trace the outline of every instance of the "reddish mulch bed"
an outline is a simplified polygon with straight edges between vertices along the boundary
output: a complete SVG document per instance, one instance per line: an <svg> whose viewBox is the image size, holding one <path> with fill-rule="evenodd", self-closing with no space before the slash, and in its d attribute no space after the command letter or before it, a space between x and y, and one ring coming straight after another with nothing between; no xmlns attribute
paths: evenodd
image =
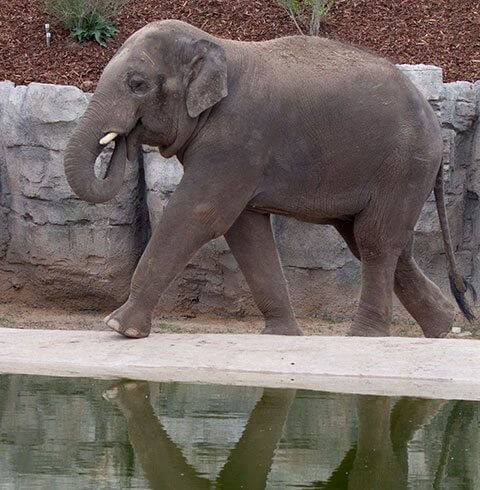
<svg viewBox="0 0 480 490"><path fill-rule="evenodd" d="M169 18L181 19L222 37L245 40L261 40L296 33L295 27L288 15L272 0L130 0L118 17L117 26L120 32L105 49L91 42L80 45L72 41L68 32L52 25L53 36L51 49L45 48L43 25L47 21L53 24L53 20L46 15L42 0L6 0L2 5L0 16L0 80L9 79L20 85L34 81L75 85L89 89L85 81L96 82L103 67L118 47L130 34L150 21ZM445 80L480 80L480 0L336 0L335 6L322 26L322 35L364 46L399 63L419 63L436 64L444 69Z"/></svg>

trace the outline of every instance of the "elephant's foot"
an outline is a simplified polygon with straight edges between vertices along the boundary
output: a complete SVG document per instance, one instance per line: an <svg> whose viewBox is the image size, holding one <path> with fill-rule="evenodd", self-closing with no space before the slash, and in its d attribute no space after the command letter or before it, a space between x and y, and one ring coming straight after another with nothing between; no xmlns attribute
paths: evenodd
<svg viewBox="0 0 480 490"><path fill-rule="evenodd" d="M304 334L295 321L267 320L265 328L262 330L261 334L274 335L282 335L299 336L303 336Z"/></svg>
<svg viewBox="0 0 480 490"><path fill-rule="evenodd" d="M453 325L456 313L452 304L448 302L445 304L438 303L440 304L433 305L429 308L425 308L422 312L414 311L412 313L416 313L415 318L419 324L426 338L444 338L450 333Z"/></svg>
<svg viewBox="0 0 480 490"><path fill-rule="evenodd" d="M390 335L391 313L385 313L381 314L374 308L360 303L352 325L347 334L349 336L372 337L385 337Z"/></svg>
<svg viewBox="0 0 480 490"><path fill-rule="evenodd" d="M424 334L425 338L444 338L448 336L451 332L451 326L453 322L453 317L452 322L448 322L444 324L432 325L433 326L428 325L424 326L425 325L420 325Z"/></svg>
<svg viewBox="0 0 480 490"><path fill-rule="evenodd" d="M369 315L368 319L362 318L362 314L357 314L357 315L347 334L348 336L371 337L384 337L390 335L389 328L389 322L382 321L380 318L371 318L375 315Z"/></svg>
<svg viewBox="0 0 480 490"><path fill-rule="evenodd" d="M138 305L134 305L130 300L105 318L104 321L108 327L126 337L138 339L147 337L150 333L151 327L151 317L150 313L146 314L142 308Z"/></svg>

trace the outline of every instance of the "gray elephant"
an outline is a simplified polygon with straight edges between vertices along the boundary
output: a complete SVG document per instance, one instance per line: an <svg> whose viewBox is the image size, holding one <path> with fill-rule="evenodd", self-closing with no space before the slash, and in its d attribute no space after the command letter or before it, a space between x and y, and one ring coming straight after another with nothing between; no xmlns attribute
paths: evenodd
<svg viewBox="0 0 480 490"><path fill-rule="evenodd" d="M443 336L451 329L455 307L421 271L412 257L413 231L424 202L434 187L453 294L468 320L474 317L464 297L469 286L459 273L453 255L445 209L443 190L441 129L433 111L411 82L391 63L359 49L326 39L298 35L264 42L241 42L219 39L185 23L171 20L151 23L132 35L105 67L92 100L68 143L64 159L67 179L76 195L95 204L114 198L122 184L126 158L131 159L140 143L158 146L163 157L177 156L185 171L133 274L128 301L105 319L108 326L127 337L140 338L150 334L152 311L164 291L203 244L223 234L244 275L267 324L262 333L300 335L272 234L270 214L279 214L312 223L334 225L362 265L361 299L349 334L363 336L389 335L393 290L429 338ZM115 139L115 147L105 179L95 178L94 163L103 145Z"/></svg>

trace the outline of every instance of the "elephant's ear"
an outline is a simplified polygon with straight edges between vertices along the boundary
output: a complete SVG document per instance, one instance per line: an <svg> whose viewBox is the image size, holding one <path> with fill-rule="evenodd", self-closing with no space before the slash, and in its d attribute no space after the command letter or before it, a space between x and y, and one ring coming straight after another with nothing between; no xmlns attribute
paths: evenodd
<svg viewBox="0 0 480 490"><path fill-rule="evenodd" d="M228 95L227 80L227 65L225 52L222 47L205 39L194 42L194 55L190 65L191 70L187 89L186 98L187 111L190 117L194 118L207 109L215 104Z"/></svg>

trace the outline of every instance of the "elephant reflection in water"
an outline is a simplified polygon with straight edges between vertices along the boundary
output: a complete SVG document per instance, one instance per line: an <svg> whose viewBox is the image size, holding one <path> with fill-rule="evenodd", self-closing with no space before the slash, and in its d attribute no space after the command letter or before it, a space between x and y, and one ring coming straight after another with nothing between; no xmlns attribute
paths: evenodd
<svg viewBox="0 0 480 490"><path fill-rule="evenodd" d="M447 466L451 458L450 453L458 437L476 414L476 405L466 401L452 401L410 398L402 398L393 405L388 397L368 396L363 395L356 398L358 422L358 442L346 454L327 482L313 482L308 488L327 490L339 489L352 490L404 490L408 488L408 444L417 430L425 426L444 407L449 414L442 438L443 442L435 475L432 475L430 489L444 488Z"/></svg>
<svg viewBox="0 0 480 490"><path fill-rule="evenodd" d="M281 437L290 407L297 390L283 389L264 389L263 395L251 413L247 424L240 439L232 450L215 483L198 475L194 467L190 466L181 451L170 438L163 426L156 416L149 400L150 392L148 382L124 381L113 386L105 392L104 397L113 402L120 408L127 420L129 439L142 466L151 488L179 490L230 489L264 490L273 459L274 452Z"/></svg>
<svg viewBox="0 0 480 490"><path fill-rule="evenodd" d="M145 382L127 381L114 385L104 395L121 409L127 420L129 437L136 454L143 467L151 488L180 490L229 489L261 490L265 489L275 450L280 439L296 390L265 389L262 397L252 411L242 436L231 452L215 483L199 475L193 467L188 464L180 449L175 445L156 416L149 401L149 385ZM442 436L443 441L436 473L432 478L432 488L442 488L454 446L474 417L478 415L478 406L469 402L436 400L412 398L401 398L392 406L391 398L361 395L356 397L358 424L358 441L347 453L328 481L315 481L301 488L332 490L403 490L408 488L408 445L417 430L423 428L443 407L449 414Z"/></svg>
<svg viewBox="0 0 480 490"><path fill-rule="evenodd" d="M407 488L408 472L408 457L407 446L416 431L431 419L446 402L441 400L402 398L392 408L390 399L386 397L361 396L357 398L357 412L359 423L359 430L356 454L350 475L348 489L379 489L403 490Z"/></svg>

